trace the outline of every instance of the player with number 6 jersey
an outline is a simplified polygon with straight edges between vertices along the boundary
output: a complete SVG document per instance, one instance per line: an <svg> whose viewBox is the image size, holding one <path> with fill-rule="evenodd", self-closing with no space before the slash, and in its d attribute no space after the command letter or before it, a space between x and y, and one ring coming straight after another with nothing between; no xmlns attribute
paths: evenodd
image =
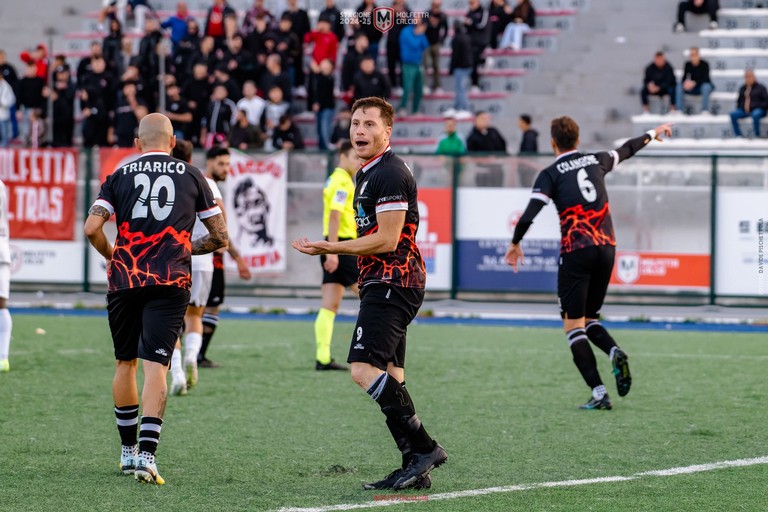
<svg viewBox="0 0 768 512"><path fill-rule="evenodd" d="M661 125L639 137L631 139L618 149L608 152L587 153L579 151L579 125L570 117L560 117L552 121L551 129L552 145L557 160L539 174L534 184L530 202L516 225L513 238L504 258L516 272L524 262L521 241L536 216L547 203L553 201L560 219L561 239L561 255L559 261L557 293L565 331L575 363L585 381L592 391L592 397L581 409L611 409L612 405L597 369L597 363L589 341L605 352L611 359L619 396L625 396L629 391L632 382L626 353L621 350L608 332L598 321L613 269L616 243L604 177L622 161L630 158L654 139L661 140L661 135L671 136L671 124Z"/></svg>

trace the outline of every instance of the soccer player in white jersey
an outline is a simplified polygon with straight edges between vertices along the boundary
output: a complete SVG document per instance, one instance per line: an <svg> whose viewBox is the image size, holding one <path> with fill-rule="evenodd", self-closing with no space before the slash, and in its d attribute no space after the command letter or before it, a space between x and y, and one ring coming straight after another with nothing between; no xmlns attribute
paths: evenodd
<svg viewBox="0 0 768 512"><path fill-rule="evenodd" d="M8 200L7 189L4 183L0 180L0 373L7 372L10 370L9 359L9 349L12 327L12 319L7 308L7 302L9 297L10 279L10 262L11 264L9 241L8 206Z"/></svg>

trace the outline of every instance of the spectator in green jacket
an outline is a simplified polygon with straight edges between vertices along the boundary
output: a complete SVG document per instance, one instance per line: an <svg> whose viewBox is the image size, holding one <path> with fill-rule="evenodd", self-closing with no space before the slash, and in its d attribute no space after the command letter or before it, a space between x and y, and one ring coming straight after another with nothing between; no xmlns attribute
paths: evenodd
<svg viewBox="0 0 768 512"><path fill-rule="evenodd" d="M436 152L437 155L458 156L466 154L466 147L464 142L456 131L456 119L453 117L446 117L444 121L446 136L440 140Z"/></svg>

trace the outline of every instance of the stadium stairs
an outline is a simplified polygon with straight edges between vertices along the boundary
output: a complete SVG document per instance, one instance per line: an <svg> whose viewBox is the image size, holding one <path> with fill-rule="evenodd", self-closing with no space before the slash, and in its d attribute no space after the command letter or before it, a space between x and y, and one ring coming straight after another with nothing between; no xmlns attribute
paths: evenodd
<svg viewBox="0 0 768 512"><path fill-rule="evenodd" d="M535 84L540 60L544 55L559 52L561 42L575 29L580 12L593 0L539 0L534 2L537 7L537 27L525 36L523 49L518 51L506 50L488 50L485 55L489 58L485 68L481 71L480 92L470 94L470 104L474 110L485 110L494 114L493 122L503 133L514 150L518 134L517 115L529 111L516 99L531 83ZM396 147L401 150L420 152L432 152L443 133L442 114L454 104L453 81L447 75L451 49L448 43L441 53L442 73L442 92L431 92L423 97L420 115L400 117L396 121ZM75 67L80 58L87 55L89 43L102 38L98 21L98 11L91 10L82 13L80 29L63 35L64 53ZM295 121L302 131L309 148L317 146L314 115L306 110L306 99L298 94L294 101ZM443 7L451 20L462 16L466 11L466 2L459 0L444 0ZM211 0L188 0L191 14L203 22ZM176 0L152 0L162 20L175 13ZM300 6L307 8L313 23L326 3L322 0L299 1ZM248 0L229 0L241 17L252 2ZM352 11L359 5L359 0L337 0L338 9ZM415 0L408 3L412 10L429 10L430 0ZM459 132L466 134L471 128L471 120L459 120ZM279 2L267 0L265 5L274 11ZM380 64L385 65L383 44ZM141 35L131 34L137 44ZM395 94L393 103L400 98Z"/></svg>
<svg viewBox="0 0 768 512"><path fill-rule="evenodd" d="M742 120L740 126L746 138L735 138L728 113L735 108L739 89L744 83L744 70L748 68L754 69L759 83L768 84L768 2L753 0L720 0L719 27L715 30L700 30L695 44L701 48L701 57L710 63L711 77L715 89L711 97L710 106L711 115L701 114L700 109L700 97L687 97L683 115L669 113L667 104L657 100L652 101L653 115L636 115L631 118L636 131L648 130L662 122L675 122L673 133L675 139L664 144L654 144L655 149L686 150L717 152L747 151L751 150L763 152L768 148L768 140L764 138L768 130L768 119L764 118L761 124L762 139L754 137L751 119ZM678 79L682 76L682 64L688 57L688 50L684 49L674 62ZM667 39L674 39L676 35L669 35ZM707 21L705 15L701 21Z"/></svg>

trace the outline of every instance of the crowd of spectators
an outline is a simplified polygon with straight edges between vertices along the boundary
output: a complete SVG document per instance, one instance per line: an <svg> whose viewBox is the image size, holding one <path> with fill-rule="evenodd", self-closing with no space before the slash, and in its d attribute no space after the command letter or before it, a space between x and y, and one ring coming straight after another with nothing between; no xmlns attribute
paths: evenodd
<svg viewBox="0 0 768 512"><path fill-rule="evenodd" d="M380 96L399 104L398 115L418 114L423 92L441 92L440 49L448 45L449 25L440 0L433 0L428 14L412 12L403 0L392 0L397 23L385 34L375 28L368 18L376 6L373 0L363 0L352 17L338 11L333 0L327 0L313 28L308 13L291 0L283 13L270 12L261 0L254 0L247 12L238 14L225 0L213 0L203 23L192 15L184 2L179 2L175 14L162 20L147 0L105 0L100 15L103 39L93 42L74 70L62 54L50 58L44 44L20 56L24 66L19 74L0 51L0 142L4 145L15 139L22 144L38 146L131 146L139 120L149 112L164 111L171 118L177 136L202 147L225 142L240 148L303 147L304 142L291 116L302 110L315 112L319 148L330 149L339 137L339 106L365 96ZM478 0L470 0L466 15L455 20L454 54L447 71L454 76L457 91L452 114L469 115L468 93L477 91L484 49L502 46L519 47L522 33L535 22L530 0L491 0L487 7ZM377 66L380 49L385 53L386 71ZM423 62L431 71L425 76Z"/></svg>

